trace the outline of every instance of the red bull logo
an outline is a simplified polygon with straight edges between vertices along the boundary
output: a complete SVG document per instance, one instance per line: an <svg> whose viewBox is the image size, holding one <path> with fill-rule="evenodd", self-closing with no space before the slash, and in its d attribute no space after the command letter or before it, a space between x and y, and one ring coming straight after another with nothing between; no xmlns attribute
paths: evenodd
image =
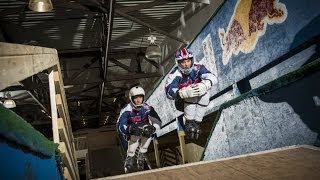
<svg viewBox="0 0 320 180"><path fill-rule="evenodd" d="M286 7L283 3L279 3L279 0L238 0L238 1L235 7L234 13L232 16L226 31L222 28L219 28L219 35L221 46L223 50L222 60L224 65L226 65L233 54L237 56L240 51L244 53L249 53L253 51L259 38L265 34L268 24L271 25L275 23L283 23L287 16L287 11Z"/></svg>

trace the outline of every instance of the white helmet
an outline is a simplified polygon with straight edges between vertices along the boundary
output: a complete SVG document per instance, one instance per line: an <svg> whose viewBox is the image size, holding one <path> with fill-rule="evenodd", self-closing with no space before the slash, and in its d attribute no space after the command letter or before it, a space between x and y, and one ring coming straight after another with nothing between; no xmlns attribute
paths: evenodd
<svg viewBox="0 0 320 180"><path fill-rule="evenodd" d="M129 98L131 102L131 104L135 107L133 108L138 109L142 107L144 103L144 100L145 92L143 88L139 86L135 86L131 88L129 92ZM142 95L143 96L143 100L142 104L138 105L135 104L133 100L133 97L138 95Z"/></svg>

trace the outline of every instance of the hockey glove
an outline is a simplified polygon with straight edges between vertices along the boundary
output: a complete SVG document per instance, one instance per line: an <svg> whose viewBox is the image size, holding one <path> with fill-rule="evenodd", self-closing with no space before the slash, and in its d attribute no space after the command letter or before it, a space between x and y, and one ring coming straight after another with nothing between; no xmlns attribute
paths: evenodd
<svg viewBox="0 0 320 180"><path fill-rule="evenodd" d="M145 125L144 124L143 129L142 135L145 137L149 138L150 137L155 133L156 129L154 126L150 125Z"/></svg>
<svg viewBox="0 0 320 180"><path fill-rule="evenodd" d="M199 95L194 91L194 90L192 86L188 86L186 87L185 87L181 89L178 91L179 95L182 99L194 97Z"/></svg>
<svg viewBox="0 0 320 180"><path fill-rule="evenodd" d="M137 126L133 125L131 125L127 128L129 128L129 135L141 136L142 134L142 127Z"/></svg>
<svg viewBox="0 0 320 180"><path fill-rule="evenodd" d="M212 85L211 86L211 81L209 80L202 80L201 82L196 84L193 88L195 94L197 94L197 96L201 96L205 94L211 87Z"/></svg>

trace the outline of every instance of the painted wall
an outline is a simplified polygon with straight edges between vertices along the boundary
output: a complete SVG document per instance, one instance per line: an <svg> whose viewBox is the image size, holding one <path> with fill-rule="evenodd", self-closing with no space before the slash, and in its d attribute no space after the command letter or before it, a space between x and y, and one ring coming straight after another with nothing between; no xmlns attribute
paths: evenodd
<svg viewBox="0 0 320 180"><path fill-rule="evenodd" d="M226 87L243 78L289 51L293 48L314 36L320 34L320 1L309 0L305 2L297 0L280 0L253 0L251 5L248 1L242 0L227 0L216 15L197 37L190 47L196 55L197 60L204 60L204 64L210 66L211 71L218 76L218 91ZM263 3L264 1L265 5L258 5Z"/></svg>
<svg viewBox="0 0 320 180"><path fill-rule="evenodd" d="M244 100L223 110L220 117L208 142L204 155L204 160L208 160L221 158L265 150L292 145L303 144L315 145L320 146L320 123L319 119L320 115L320 87L319 83L320 75L319 71L300 80L269 93L256 97L251 97Z"/></svg>
<svg viewBox="0 0 320 180"><path fill-rule="evenodd" d="M218 77L218 84L212 88L211 96L232 84L244 78L253 72L291 50L316 35L320 35L320 1L306 0L307 1L293 0L251 0L226 0L217 13L208 23L194 40L190 46L195 55L196 61L204 64ZM166 76L152 94L149 98L147 102L155 107L163 121L164 125L182 113L174 108L173 101L167 99L164 93L164 87L167 76ZM280 76L284 68L295 66L291 70L295 69L302 65L315 51L315 47L307 54L303 58L299 57L293 58L289 64L283 64L269 72L265 76L275 79ZM261 77L252 81L253 87L258 87L265 83L266 79ZM214 109L214 104L209 107ZM293 63L298 60L301 63ZM209 108L207 112L211 112Z"/></svg>
<svg viewBox="0 0 320 180"><path fill-rule="evenodd" d="M61 174L59 171L55 156L45 156L38 153L36 154L29 151L11 143L4 141L4 139L0 139L0 157L2 165L0 171L1 179L30 179L39 180L43 179L50 180L58 180L62 179Z"/></svg>

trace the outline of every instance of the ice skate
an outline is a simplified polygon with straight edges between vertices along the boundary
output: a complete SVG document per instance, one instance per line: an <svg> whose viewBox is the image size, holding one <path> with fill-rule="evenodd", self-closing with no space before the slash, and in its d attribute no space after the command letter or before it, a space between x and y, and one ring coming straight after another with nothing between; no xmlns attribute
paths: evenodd
<svg viewBox="0 0 320 180"><path fill-rule="evenodd" d="M137 157L137 166L139 170L144 170L145 158L145 154L143 153L139 153Z"/></svg>
<svg viewBox="0 0 320 180"><path fill-rule="evenodd" d="M185 124L185 127L186 139L198 139L201 132L200 128L199 123L194 120L187 120Z"/></svg>
<svg viewBox="0 0 320 180"><path fill-rule="evenodd" d="M125 173L128 173L133 169L134 157L127 156L127 157L125 161L124 166Z"/></svg>

